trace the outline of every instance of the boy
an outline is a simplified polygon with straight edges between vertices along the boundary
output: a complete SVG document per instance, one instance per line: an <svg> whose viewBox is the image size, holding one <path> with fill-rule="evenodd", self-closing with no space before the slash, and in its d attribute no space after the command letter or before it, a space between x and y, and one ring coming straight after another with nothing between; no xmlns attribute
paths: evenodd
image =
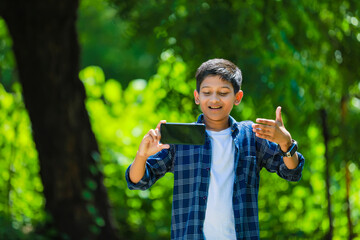
<svg viewBox="0 0 360 240"><path fill-rule="evenodd" d="M134 161L127 170L126 179L130 189L147 189L166 173L170 171L174 173L171 238L176 239L259 239L258 201L259 173L264 166L269 172L275 172L281 177L290 181L300 181L304 160L302 155L296 152L297 144L285 128L281 116L281 107L276 108L276 120L257 119L255 124L249 121L237 122L229 115L234 105L239 105L244 93L240 90L242 79L241 72L237 66L227 60L221 59L211 59L200 66L196 73L197 87L194 93L195 103L200 106L202 112L197 122L206 124L206 140L203 146L187 145L171 145L159 143L161 137L159 132L161 120L155 130L150 130L143 138Z"/></svg>

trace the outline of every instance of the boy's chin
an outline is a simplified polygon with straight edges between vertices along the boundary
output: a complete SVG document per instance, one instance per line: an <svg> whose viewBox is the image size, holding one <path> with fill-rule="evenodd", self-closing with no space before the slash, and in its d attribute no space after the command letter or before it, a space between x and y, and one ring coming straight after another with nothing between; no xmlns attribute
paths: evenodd
<svg viewBox="0 0 360 240"><path fill-rule="evenodd" d="M229 115L230 114L212 114L204 113L204 117L207 119L214 121L221 121L225 119L228 119Z"/></svg>

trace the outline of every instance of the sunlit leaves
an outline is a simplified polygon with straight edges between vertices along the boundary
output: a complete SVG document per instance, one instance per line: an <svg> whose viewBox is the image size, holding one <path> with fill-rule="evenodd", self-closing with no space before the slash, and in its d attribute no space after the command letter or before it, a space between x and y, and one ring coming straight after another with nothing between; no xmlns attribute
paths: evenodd
<svg viewBox="0 0 360 240"><path fill-rule="evenodd" d="M79 76L82 80L86 88L87 96L89 97L100 98L98 97L102 96L103 88L103 84L105 80L105 77L103 72L101 68L93 66L94 67L88 67L81 71L79 75Z"/></svg>
<svg viewBox="0 0 360 240"><path fill-rule="evenodd" d="M106 100L112 103L114 103L119 102L121 98L122 90L121 84L117 81L112 79L110 79L106 81L104 88L104 96Z"/></svg>
<svg viewBox="0 0 360 240"><path fill-rule="evenodd" d="M42 194L43 188L39 174L39 165L37 155L31 134L31 127L28 115L23 104L19 86L16 84L12 93L7 93L1 84L0 85L0 157L0 190L0 215L11 218L14 227L19 228L26 226L30 229L40 221L44 221L44 209L45 201Z"/></svg>

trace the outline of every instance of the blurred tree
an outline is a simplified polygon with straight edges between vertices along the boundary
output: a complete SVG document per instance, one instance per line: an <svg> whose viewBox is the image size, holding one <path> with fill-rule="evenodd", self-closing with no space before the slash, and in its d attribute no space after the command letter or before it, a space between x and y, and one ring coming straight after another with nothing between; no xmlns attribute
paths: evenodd
<svg viewBox="0 0 360 240"><path fill-rule="evenodd" d="M52 238L91 239L118 239L109 212L109 204L106 190L103 184L103 175L99 166L101 164L96 141L92 131L84 104L85 94L84 88L78 77L79 65L79 50L75 25L78 6L78 1L40 1L31 2L18 0L16 1L0 1L0 13L4 18L8 26L13 42L13 47L18 68L20 81L23 87L23 93L25 104L31 119L34 138L38 152L40 163L40 173L44 188L44 193L46 200L45 208L49 213L52 220L47 224L55 226L58 233Z"/></svg>

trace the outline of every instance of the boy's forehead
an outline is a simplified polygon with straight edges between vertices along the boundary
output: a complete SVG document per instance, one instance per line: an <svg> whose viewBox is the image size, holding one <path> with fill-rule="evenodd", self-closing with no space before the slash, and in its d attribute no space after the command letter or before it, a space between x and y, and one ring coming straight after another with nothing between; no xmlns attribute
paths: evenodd
<svg viewBox="0 0 360 240"><path fill-rule="evenodd" d="M217 75L210 75L206 77L205 77L203 81L202 82L201 81L200 88L211 87L218 87L233 88L232 84L228 81L224 79Z"/></svg>

